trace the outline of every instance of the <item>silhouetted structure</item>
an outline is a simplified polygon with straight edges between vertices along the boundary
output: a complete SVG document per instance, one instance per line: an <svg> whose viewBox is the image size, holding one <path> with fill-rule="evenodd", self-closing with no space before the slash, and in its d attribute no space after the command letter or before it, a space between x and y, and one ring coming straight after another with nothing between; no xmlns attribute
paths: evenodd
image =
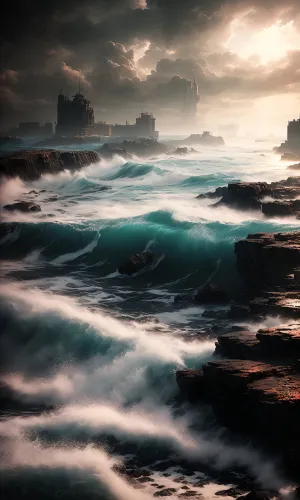
<svg viewBox="0 0 300 500"><path fill-rule="evenodd" d="M184 105L183 109L184 115L184 119L192 122L192 123L196 121L197 105L200 99L198 91L198 87L195 77L192 82L186 82L184 97Z"/></svg>
<svg viewBox="0 0 300 500"><path fill-rule="evenodd" d="M53 132L53 126L51 122L46 122L43 126L38 122L20 122L18 127L10 130L10 134L21 137L41 137L52 136Z"/></svg>
<svg viewBox="0 0 300 500"><path fill-rule="evenodd" d="M287 133L287 142L292 146L300 146L300 117L299 119L290 121L288 122Z"/></svg>
<svg viewBox="0 0 300 500"><path fill-rule="evenodd" d="M86 99L80 90L74 95L72 101L66 96L61 91L58 96L57 111L56 135L63 136L75 136L86 135L88 128L94 125L94 111L89 100Z"/></svg>
<svg viewBox="0 0 300 500"><path fill-rule="evenodd" d="M112 126L112 136L119 137L129 138L133 137L138 138L158 138L159 132L155 130L155 122L156 120L151 113L142 112L138 118L136 118L136 124L130 124L126 121L126 125L115 124L117 125Z"/></svg>
<svg viewBox="0 0 300 500"><path fill-rule="evenodd" d="M85 135L94 136L111 136L112 130L112 125L108 124L105 122L98 122L86 129L86 131Z"/></svg>
<svg viewBox="0 0 300 500"><path fill-rule="evenodd" d="M288 122L287 131L287 140L280 145L279 147L275 147L274 150L279 153L290 153L298 155L300 154L300 117L299 119L295 119Z"/></svg>

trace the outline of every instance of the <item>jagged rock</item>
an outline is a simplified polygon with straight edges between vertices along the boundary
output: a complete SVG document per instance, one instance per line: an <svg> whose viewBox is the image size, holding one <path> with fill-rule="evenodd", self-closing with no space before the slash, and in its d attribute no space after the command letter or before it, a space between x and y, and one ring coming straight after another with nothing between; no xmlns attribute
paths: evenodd
<svg viewBox="0 0 300 500"><path fill-rule="evenodd" d="M272 328L260 329L256 334L250 331L236 332L232 332L218 336L216 344L216 353L233 359L264 360L273 358L279 360L294 360L300 356L300 328L298 324L292 324Z"/></svg>
<svg viewBox="0 0 300 500"><path fill-rule="evenodd" d="M216 285L212 283L209 283L198 289L195 295L194 296L194 301L200 304L207 303L226 302L224 301L228 300L227 294Z"/></svg>
<svg viewBox="0 0 300 500"><path fill-rule="evenodd" d="M73 151L63 152L55 150L27 150L0 157L0 175L11 177L19 177L24 180L35 180L45 173L55 174L65 169L76 170L100 161L99 155L93 151Z"/></svg>
<svg viewBox="0 0 300 500"><path fill-rule="evenodd" d="M297 154L292 153L288 152L286 152L281 155L281 161L298 161L300 158Z"/></svg>
<svg viewBox="0 0 300 500"><path fill-rule="evenodd" d="M266 292L261 296L254 299L249 302L251 313L251 315L272 316L278 316L296 319L300 317L300 296L299 291L282 291L280 292Z"/></svg>
<svg viewBox="0 0 300 500"><path fill-rule="evenodd" d="M289 216L296 215L300 214L300 200L296 200L292 201L276 201L264 203L262 205L262 212L266 215L270 217L279 216Z"/></svg>
<svg viewBox="0 0 300 500"><path fill-rule="evenodd" d="M217 187L214 192L209 192L204 194L200 194L196 197L197 199L216 198L220 198L226 195L228 191L228 186L220 186L222 187Z"/></svg>
<svg viewBox="0 0 300 500"><path fill-rule="evenodd" d="M3 207L5 210L12 211L18 211L27 213L30 212L37 212L41 211L41 206L34 203L25 201L21 201L13 204L6 205Z"/></svg>
<svg viewBox="0 0 300 500"><path fill-rule="evenodd" d="M98 151L101 157L104 149L105 155L107 151L120 150L124 150L131 155L134 154L141 157L144 156L149 156L159 154L163 154L167 152L167 146L160 142L155 139L148 139L144 139L132 140L133 141L125 140L120 143L107 143L102 146Z"/></svg>
<svg viewBox="0 0 300 500"><path fill-rule="evenodd" d="M146 266L152 263L153 261L154 255L152 252L146 251L145 252L139 253L133 255L125 262L118 268L119 273L122 274L133 274L138 272L144 268Z"/></svg>
<svg viewBox="0 0 300 500"><path fill-rule="evenodd" d="M248 182L241 183L234 183L228 184L228 188L227 193L224 194L222 200L217 203L217 207L220 204L225 204L237 208L245 210L256 209L261 210L261 197L270 194L270 190L268 184L263 182L252 183Z"/></svg>
<svg viewBox="0 0 300 500"><path fill-rule="evenodd" d="M300 358L300 324L296 325L284 326L279 327L260 329L256 335L257 338L262 351L270 356L285 357L292 358L290 359Z"/></svg>
<svg viewBox="0 0 300 500"><path fill-rule="evenodd" d="M270 234L271 233L264 233L250 234L246 239L238 241L235 245L235 251L237 259L237 268L242 277L249 283L253 285L260 286L269 283L274 283L277 285L282 282L287 275L293 272L294 268L300 267L300 231Z"/></svg>
<svg viewBox="0 0 300 500"><path fill-rule="evenodd" d="M188 154L189 151L187 147L178 147L174 152L173 154L179 155L183 155Z"/></svg>
<svg viewBox="0 0 300 500"><path fill-rule="evenodd" d="M299 201L300 191L300 177L290 177L287 179L270 183L258 182L256 183L252 182L248 183L244 182L227 184L228 186L219 187L214 191L198 195L197 199L205 199L222 198L217 202L211 206L217 207L223 204L235 208L242 210L260 210L267 216L284 216L289 215L300 216L300 205ZM274 200L265 201L266 196L270 197Z"/></svg>
<svg viewBox="0 0 300 500"><path fill-rule="evenodd" d="M114 156L116 155L120 156L125 159L129 159L128 160L132 159L132 155L128 153L128 151L124 149L121 148L111 147L111 145L107 143L105 143L98 151L101 157L106 159L110 159Z"/></svg>
<svg viewBox="0 0 300 500"><path fill-rule="evenodd" d="M177 382L183 395L194 401L203 400L212 404L217 416L222 419L225 424L231 428L255 435L271 448L279 449L284 461L291 471L299 470L300 458L297 451L300 434L299 424L300 412L300 401L299 397L300 375L292 367L286 366L272 365L258 361L233 359L229 360L210 362L203 366L203 376L200 371L188 370L183 376L183 372L177 372Z"/></svg>
<svg viewBox="0 0 300 500"><path fill-rule="evenodd" d="M176 380L179 387L180 391L184 398L185 398L192 402L197 401L203 399L204 389L205 385L204 384L203 374L202 370L178 370L176 373Z"/></svg>
<svg viewBox="0 0 300 500"><path fill-rule="evenodd" d="M238 332L232 332L218 337L216 344L216 354L219 354L235 359L258 360L261 356L260 343L253 332L248 331Z"/></svg>
<svg viewBox="0 0 300 500"><path fill-rule="evenodd" d="M211 135L211 133L207 131L206 131L201 134L191 134L188 138L183 141L182 142L182 143L187 144L198 144L207 145L218 146L223 145L225 144L224 139L220 136L215 136Z"/></svg>

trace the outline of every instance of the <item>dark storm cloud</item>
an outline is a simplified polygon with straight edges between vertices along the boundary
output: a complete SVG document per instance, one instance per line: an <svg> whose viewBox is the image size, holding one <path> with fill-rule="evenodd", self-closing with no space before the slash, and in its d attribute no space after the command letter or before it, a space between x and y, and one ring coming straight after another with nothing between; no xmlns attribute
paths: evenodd
<svg viewBox="0 0 300 500"><path fill-rule="evenodd" d="M232 20L242 15L245 27L251 29L264 27L277 21L288 22L292 20L300 27L300 0L193 0L147 0L135 0L59 0L46 1L10 2L2 16L0 57L2 69L0 76L0 100L3 124L20 119L54 119L56 94L61 87L69 94L75 91L78 75L96 110L104 110L107 118L129 112L134 113L145 103L156 109L176 104L176 100L180 101L185 82L196 76L203 101L220 96L238 100L273 94L299 91L299 51L292 52L278 65L267 64L263 67L257 60L245 61L220 45L229 34ZM133 48L146 41L150 44L137 64Z"/></svg>

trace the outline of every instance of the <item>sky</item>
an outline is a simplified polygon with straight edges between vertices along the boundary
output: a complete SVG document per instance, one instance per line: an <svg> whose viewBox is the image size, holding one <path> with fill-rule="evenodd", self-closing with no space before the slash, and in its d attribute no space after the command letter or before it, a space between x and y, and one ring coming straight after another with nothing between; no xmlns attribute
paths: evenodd
<svg viewBox="0 0 300 500"><path fill-rule="evenodd" d="M26 2L18 0L6 4L6 12L2 12L0 59L1 63L0 82L0 126L2 130L21 121L55 121L57 93L61 90L70 97L77 91L79 77L85 95L91 100L97 121L118 122L133 121L142 110L153 112L157 119L157 128L164 133L184 134L185 130L182 115L183 89L186 81L196 78L199 88L200 99L197 115L197 132L207 129L221 133L232 133L244 136L249 134L264 137L274 134L284 137L288 119L297 118L300 113L300 0L50 0L30 0Z"/></svg>

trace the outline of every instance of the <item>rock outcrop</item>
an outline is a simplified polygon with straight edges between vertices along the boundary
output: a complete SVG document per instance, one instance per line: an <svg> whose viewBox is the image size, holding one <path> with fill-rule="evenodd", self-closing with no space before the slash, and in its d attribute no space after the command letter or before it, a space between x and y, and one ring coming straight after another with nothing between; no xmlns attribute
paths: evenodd
<svg viewBox="0 0 300 500"><path fill-rule="evenodd" d="M105 143L102 147L97 150L101 157L102 154L107 155L111 151L117 150L121 150L131 155L133 154L142 157L146 157L159 154L163 154L167 152L167 146L160 142L155 139L139 139L131 141L125 139L123 142L109 143Z"/></svg>
<svg viewBox="0 0 300 500"><path fill-rule="evenodd" d="M257 321L266 316L287 317L291 322L272 328L263 328L254 333L247 329L240 329L218 333L215 352L217 359L206 364L199 370L179 370L175 376L182 396L194 404L203 401L212 405L216 415L224 424L233 430L250 435L256 443L275 453L287 472L297 477L300 467L299 443L300 439L300 255L300 231L274 234L264 233L253 234L235 244L238 269L248 289L241 304L232 304L228 312L223 312L228 319L247 321L253 320Z"/></svg>
<svg viewBox="0 0 300 500"><path fill-rule="evenodd" d="M198 199L215 199L220 198L213 206L217 207L224 205L241 210L257 210L262 211L267 217L280 216L300 216L300 204L299 200L300 192L300 177L289 177L288 179L276 182L269 183L263 182L247 182L231 183L226 186L219 187L213 192L204 193L197 196Z"/></svg>
<svg viewBox="0 0 300 500"><path fill-rule="evenodd" d="M128 153L125 149L117 148L113 148L107 143L102 146L102 148L97 152L100 154L101 158L110 159L114 156L116 155L128 160L132 159L132 155Z"/></svg>
<svg viewBox="0 0 300 500"><path fill-rule="evenodd" d="M30 212L37 212L41 211L41 209L40 205L30 202L24 201L20 201L22 202L17 202L12 204L6 205L3 208L8 211L18 211L27 213Z"/></svg>
<svg viewBox="0 0 300 500"><path fill-rule="evenodd" d="M203 401L211 403L217 415L228 427L253 435L270 449L279 453L289 472L297 473L300 466L300 458L298 450L300 435L300 372L298 358L300 351L300 334L299 325L290 325L277 328L260 330L256 335L249 332L228 334L218 338L216 350L217 354L226 356L231 359L217 360L205 364L201 370L183 370L177 372L176 377L182 395L192 401Z"/></svg>
<svg viewBox="0 0 300 500"><path fill-rule="evenodd" d="M0 175L10 177L19 177L24 180L36 180L44 173L56 174L66 169L72 170L76 170L100 161L99 155L93 151L70 151L66 152L54 150L27 150L0 157Z"/></svg>
<svg viewBox="0 0 300 500"><path fill-rule="evenodd" d="M205 131L201 134L191 134L188 138L181 142L184 144L198 144L212 146L220 146L225 144L224 139L220 136L213 136L209 131Z"/></svg>
<svg viewBox="0 0 300 500"><path fill-rule="evenodd" d="M235 251L237 259L237 268L242 277L251 285L262 288L266 285L276 285L283 284L295 278L291 276L294 272L294 269L300 267L300 231L294 231L283 233L262 233L250 234L246 239L236 242L235 247Z"/></svg>
<svg viewBox="0 0 300 500"><path fill-rule="evenodd" d="M172 153L168 153L170 154L179 155L177 156L186 155L190 153L199 153L199 151L197 151L193 148L183 147L179 147Z"/></svg>
<svg viewBox="0 0 300 500"><path fill-rule="evenodd" d="M126 274L130 275L136 273L140 271L145 267L153 262L154 256L153 252L146 251L145 252L139 253L133 255L125 262L118 268L119 273L122 274Z"/></svg>
<svg viewBox="0 0 300 500"><path fill-rule="evenodd" d="M300 156L297 154L289 152L284 152L281 156L281 161L298 161L300 158Z"/></svg>

